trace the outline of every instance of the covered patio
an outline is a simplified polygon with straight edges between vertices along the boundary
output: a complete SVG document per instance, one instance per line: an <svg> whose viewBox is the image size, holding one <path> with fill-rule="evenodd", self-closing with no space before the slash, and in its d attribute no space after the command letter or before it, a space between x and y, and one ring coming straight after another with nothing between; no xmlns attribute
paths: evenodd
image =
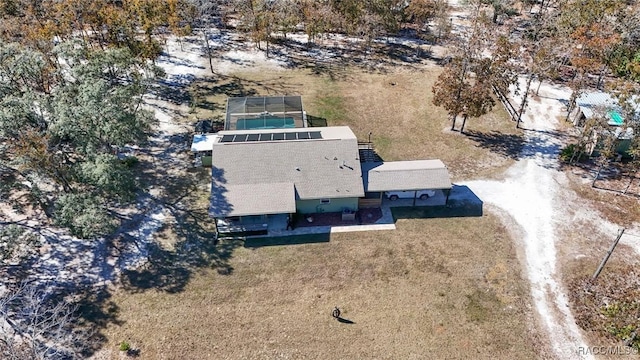
<svg viewBox="0 0 640 360"><path fill-rule="evenodd" d="M218 233L241 233L266 232L270 226L279 227L279 220L284 218L286 228L286 216L296 212L295 195L293 183L250 184L234 185L217 184L214 180L212 186L212 193L209 214L215 219Z"/></svg>

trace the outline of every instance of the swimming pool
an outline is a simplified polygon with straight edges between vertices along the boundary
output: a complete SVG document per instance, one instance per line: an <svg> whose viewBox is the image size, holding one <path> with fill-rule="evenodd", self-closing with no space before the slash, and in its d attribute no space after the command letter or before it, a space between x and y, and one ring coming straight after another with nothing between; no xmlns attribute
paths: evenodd
<svg viewBox="0 0 640 360"><path fill-rule="evenodd" d="M264 129L292 128L295 128L295 121L293 117L264 117L266 118L250 119L238 119L236 123L236 130Z"/></svg>

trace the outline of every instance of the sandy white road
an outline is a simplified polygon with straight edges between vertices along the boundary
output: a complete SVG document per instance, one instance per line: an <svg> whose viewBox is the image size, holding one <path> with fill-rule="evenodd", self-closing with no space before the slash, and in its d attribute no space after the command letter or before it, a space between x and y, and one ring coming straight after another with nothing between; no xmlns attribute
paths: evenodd
<svg viewBox="0 0 640 360"><path fill-rule="evenodd" d="M561 146L556 130L558 118L562 118L564 105L559 101L568 99L570 94L568 89L558 86L543 84L540 90L540 98L530 102L522 124L525 129L526 142L521 151L519 161L507 171L503 181L472 181L464 183L483 201L502 210L511 218L509 222L517 224L518 229L512 229L514 234L521 234L522 238L515 241L523 249L526 273L531 285L531 293L540 327L546 333L552 352L560 359L574 359L578 357L578 349L586 345L570 311L566 291L563 287L557 269L558 265L557 248L560 239L557 234L566 214L566 189L561 186L567 182L565 174L557 169L557 155ZM520 102L514 95L514 102Z"/></svg>

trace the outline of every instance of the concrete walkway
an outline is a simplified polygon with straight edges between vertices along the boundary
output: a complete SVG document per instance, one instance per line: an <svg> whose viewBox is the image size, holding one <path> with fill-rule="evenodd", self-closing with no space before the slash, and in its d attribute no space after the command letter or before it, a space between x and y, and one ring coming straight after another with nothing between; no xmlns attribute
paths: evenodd
<svg viewBox="0 0 640 360"><path fill-rule="evenodd" d="M441 206L446 205L446 194L442 191L437 191L435 195L425 200L416 199L414 204L414 199L400 199L393 201L385 198L382 202L381 207L382 217L372 224L360 225L315 226L298 227L293 230L286 230L287 218L286 214L276 215L270 215L268 225L268 233L264 235L253 235L245 237L249 239L307 235L367 231L396 230L395 221L392 213L391 208L396 207L424 207ZM457 197L463 196L458 203L465 204L470 201L473 203L479 203L481 210L482 202L467 188L454 185L449 199L456 203ZM469 194L473 195L472 200L467 199Z"/></svg>
<svg viewBox="0 0 640 360"><path fill-rule="evenodd" d="M298 227L293 230L286 230L286 215L279 216L279 215L269 217L269 229L267 235L261 235L247 236L247 238L261 238L304 235L333 233L382 230L396 230L395 222L389 206L381 206L382 217L373 224L361 225L320 226L312 226Z"/></svg>

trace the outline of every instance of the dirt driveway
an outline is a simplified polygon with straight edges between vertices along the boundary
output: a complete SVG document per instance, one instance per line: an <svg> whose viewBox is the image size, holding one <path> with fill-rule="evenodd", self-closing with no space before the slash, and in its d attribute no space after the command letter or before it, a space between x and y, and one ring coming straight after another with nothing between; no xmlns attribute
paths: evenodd
<svg viewBox="0 0 640 360"><path fill-rule="evenodd" d="M604 220L569 188L569 181L565 172L561 170L557 159L565 133L557 130L566 113L562 102L569 99L570 89L556 85L542 84L539 95L535 100L531 100L521 126L525 129L526 143L519 156L520 160L506 172L504 181L470 181L464 183L484 201L496 210L510 230L514 239L521 249L520 259L531 284L531 293L538 317L538 322L543 334L547 335L549 345L557 357L563 359L574 359L579 356L578 350L587 346L569 307L567 291L562 282L561 265L569 260L567 253L576 258L583 257L582 245L568 239L564 234L571 233L584 239L593 239L590 247L602 246L597 241L615 233L616 226ZM586 222L594 225L582 228L576 224ZM511 96L516 104L520 102L518 98ZM601 234L588 233L594 229Z"/></svg>

